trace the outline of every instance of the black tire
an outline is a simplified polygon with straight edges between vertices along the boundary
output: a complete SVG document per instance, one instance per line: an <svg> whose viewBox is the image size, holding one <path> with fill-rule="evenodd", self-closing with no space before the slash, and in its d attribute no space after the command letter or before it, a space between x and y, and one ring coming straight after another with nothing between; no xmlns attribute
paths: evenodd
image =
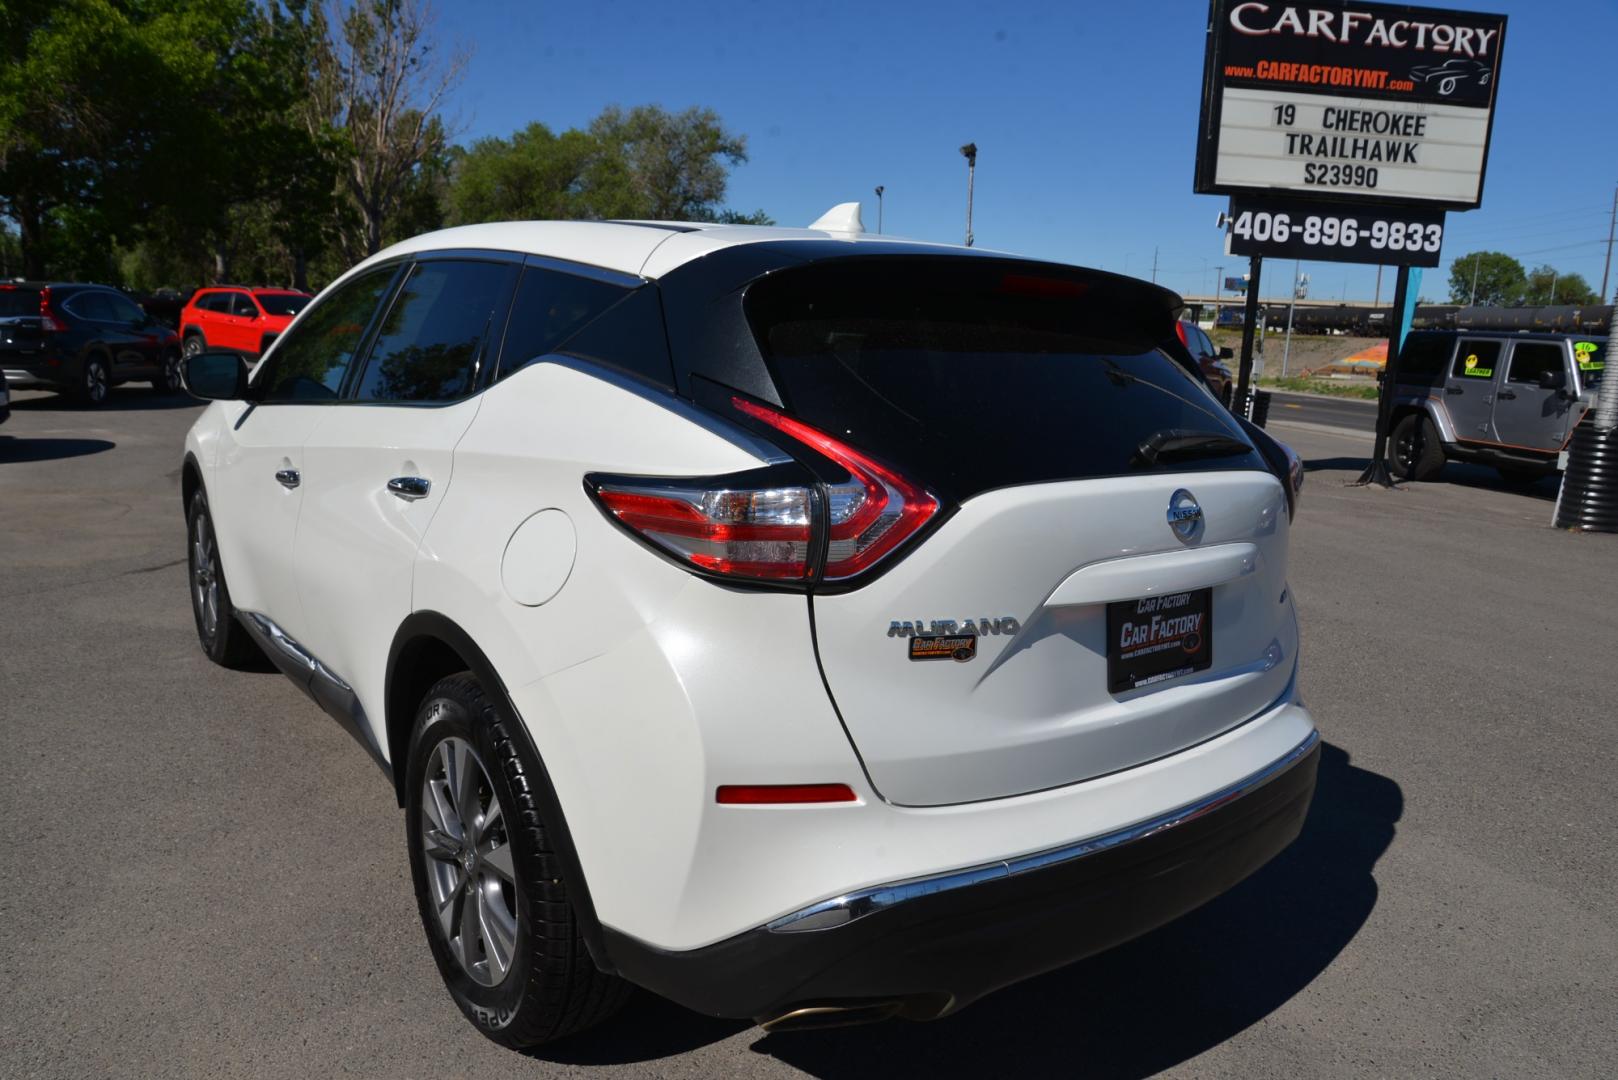
<svg viewBox="0 0 1618 1080"><path fill-rule="evenodd" d="M78 384L74 395L79 404L91 408L100 408L107 404L112 392L111 371L105 358L98 354L92 354L84 360Z"/></svg>
<svg viewBox="0 0 1618 1080"><path fill-rule="evenodd" d="M581 935L562 870L532 792L541 768L524 741L513 734L512 723L469 672L444 677L429 692L419 708L409 749L406 782L406 831L411 870L424 931L447 989L463 1013L488 1038L508 1048L521 1049L560 1039L604 1021L620 1008L632 990L630 983L597 970ZM493 881L476 861L466 864L468 845L456 838L461 855L433 859L426 852L424 821L427 781L445 767L445 754L461 753L470 745L480 780L471 806L474 821L481 821L490 797L499 801L501 823L479 838L474 823L472 848L509 846L511 878ZM514 916L516 929L508 968L498 979L486 929L478 929L471 955L482 958L483 971L465 967L447 927L465 926L459 915L476 895L482 903L501 904L501 917ZM432 813L440 817L456 800L446 788ZM446 895L447 919L441 924L435 891ZM454 829L459 816L444 816Z"/></svg>
<svg viewBox="0 0 1618 1080"><path fill-rule="evenodd" d="M1441 471L1446 461L1438 431L1429 417L1420 413L1406 413L1395 422L1387 443L1386 465L1390 473L1397 479L1423 482L1435 479Z"/></svg>
<svg viewBox="0 0 1618 1080"><path fill-rule="evenodd" d="M161 359L159 372L151 381L151 388L154 393L162 395L177 394L183 389L182 370L183 359L180 352L171 350L164 353Z"/></svg>
<svg viewBox="0 0 1618 1080"><path fill-rule="evenodd" d="M262 654L245 629L236 619L220 557L205 493L200 489L193 494L187 513L188 590L200 644L206 655L217 664L232 669L254 668L262 665ZM209 584L217 584L213 597L211 619L208 606ZM205 572L199 576L199 562L206 563Z"/></svg>
<svg viewBox="0 0 1618 1080"><path fill-rule="evenodd" d="M1234 390L1233 384L1227 382L1224 386L1220 398L1221 402L1228 411L1231 408Z"/></svg>

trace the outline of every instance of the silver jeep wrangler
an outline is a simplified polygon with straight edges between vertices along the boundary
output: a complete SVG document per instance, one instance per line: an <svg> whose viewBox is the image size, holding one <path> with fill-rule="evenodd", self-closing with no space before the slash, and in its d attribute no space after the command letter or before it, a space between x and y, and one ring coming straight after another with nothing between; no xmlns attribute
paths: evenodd
<svg viewBox="0 0 1618 1080"><path fill-rule="evenodd" d="M1530 482L1555 471L1575 426L1595 403L1595 390L1604 372L1608 340L1605 336L1446 330L1410 332L1400 352L1386 467L1399 479L1430 480L1452 459L1492 465L1509 481Z"/></svg>

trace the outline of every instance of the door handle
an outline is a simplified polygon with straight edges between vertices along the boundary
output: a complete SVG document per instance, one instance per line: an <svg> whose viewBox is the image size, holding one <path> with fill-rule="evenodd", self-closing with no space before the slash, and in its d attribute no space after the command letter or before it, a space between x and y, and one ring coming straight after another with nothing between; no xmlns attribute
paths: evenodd
<svg viewBox="0 0 1618 1080"><path fill-rule="evenodd" d="M298 487L301 482L301 475L298 469L279 469L275 474L276 480L284 487L290 490Z"/></svg>
<svg viewBox="0 0 1618 1080"><path fill-rule="evenodd" d="M1498 400L1514 400L1517 396L1514 391L1503 389L1497 392L1496 396Z"/></svg>
<svg viewBox="0 0 1618 1080"><path fill-rule="evenodd" d="M426 497L429 493L431 485L428 479L420 477L398 477L389 480L386 485L388 491L398 497L407 501L414 501Z"/></svg>
<svg viewBox="0 0 1618 1080"><path fill-rule="evenodd" d="M1464 388L1451 386L1446 388L1446 394L1456 395L1464 393Z"/></svg>

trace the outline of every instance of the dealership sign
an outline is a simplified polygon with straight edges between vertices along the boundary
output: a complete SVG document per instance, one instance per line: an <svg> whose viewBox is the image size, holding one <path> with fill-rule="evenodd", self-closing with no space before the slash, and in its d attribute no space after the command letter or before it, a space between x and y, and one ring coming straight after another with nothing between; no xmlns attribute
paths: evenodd
<svg viewBox="0 0 1618 1080"><path fill-rule="evenodd" d="M1480 204L1506 25L1504 16L1385 4L1313 5L1230 0L1213 0L1207 46L1195 188L1198 193L1296 195L1346 202L1418 204L1437 209L1472 209Z"/></svg>

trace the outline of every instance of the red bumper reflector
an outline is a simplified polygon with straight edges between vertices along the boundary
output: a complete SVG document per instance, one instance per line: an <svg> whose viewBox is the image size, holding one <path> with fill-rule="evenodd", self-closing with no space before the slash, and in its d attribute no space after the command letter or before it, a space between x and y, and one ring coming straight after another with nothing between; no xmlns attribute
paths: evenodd
<svg viewBox="0 0 1618 1080"><path fill-rule="evenodd" d="M858 798L847 784L834 783L829 784L779 785L722 785L717 788L716 801L721 804L759 805L764 804L855 802Z"/></svg>

